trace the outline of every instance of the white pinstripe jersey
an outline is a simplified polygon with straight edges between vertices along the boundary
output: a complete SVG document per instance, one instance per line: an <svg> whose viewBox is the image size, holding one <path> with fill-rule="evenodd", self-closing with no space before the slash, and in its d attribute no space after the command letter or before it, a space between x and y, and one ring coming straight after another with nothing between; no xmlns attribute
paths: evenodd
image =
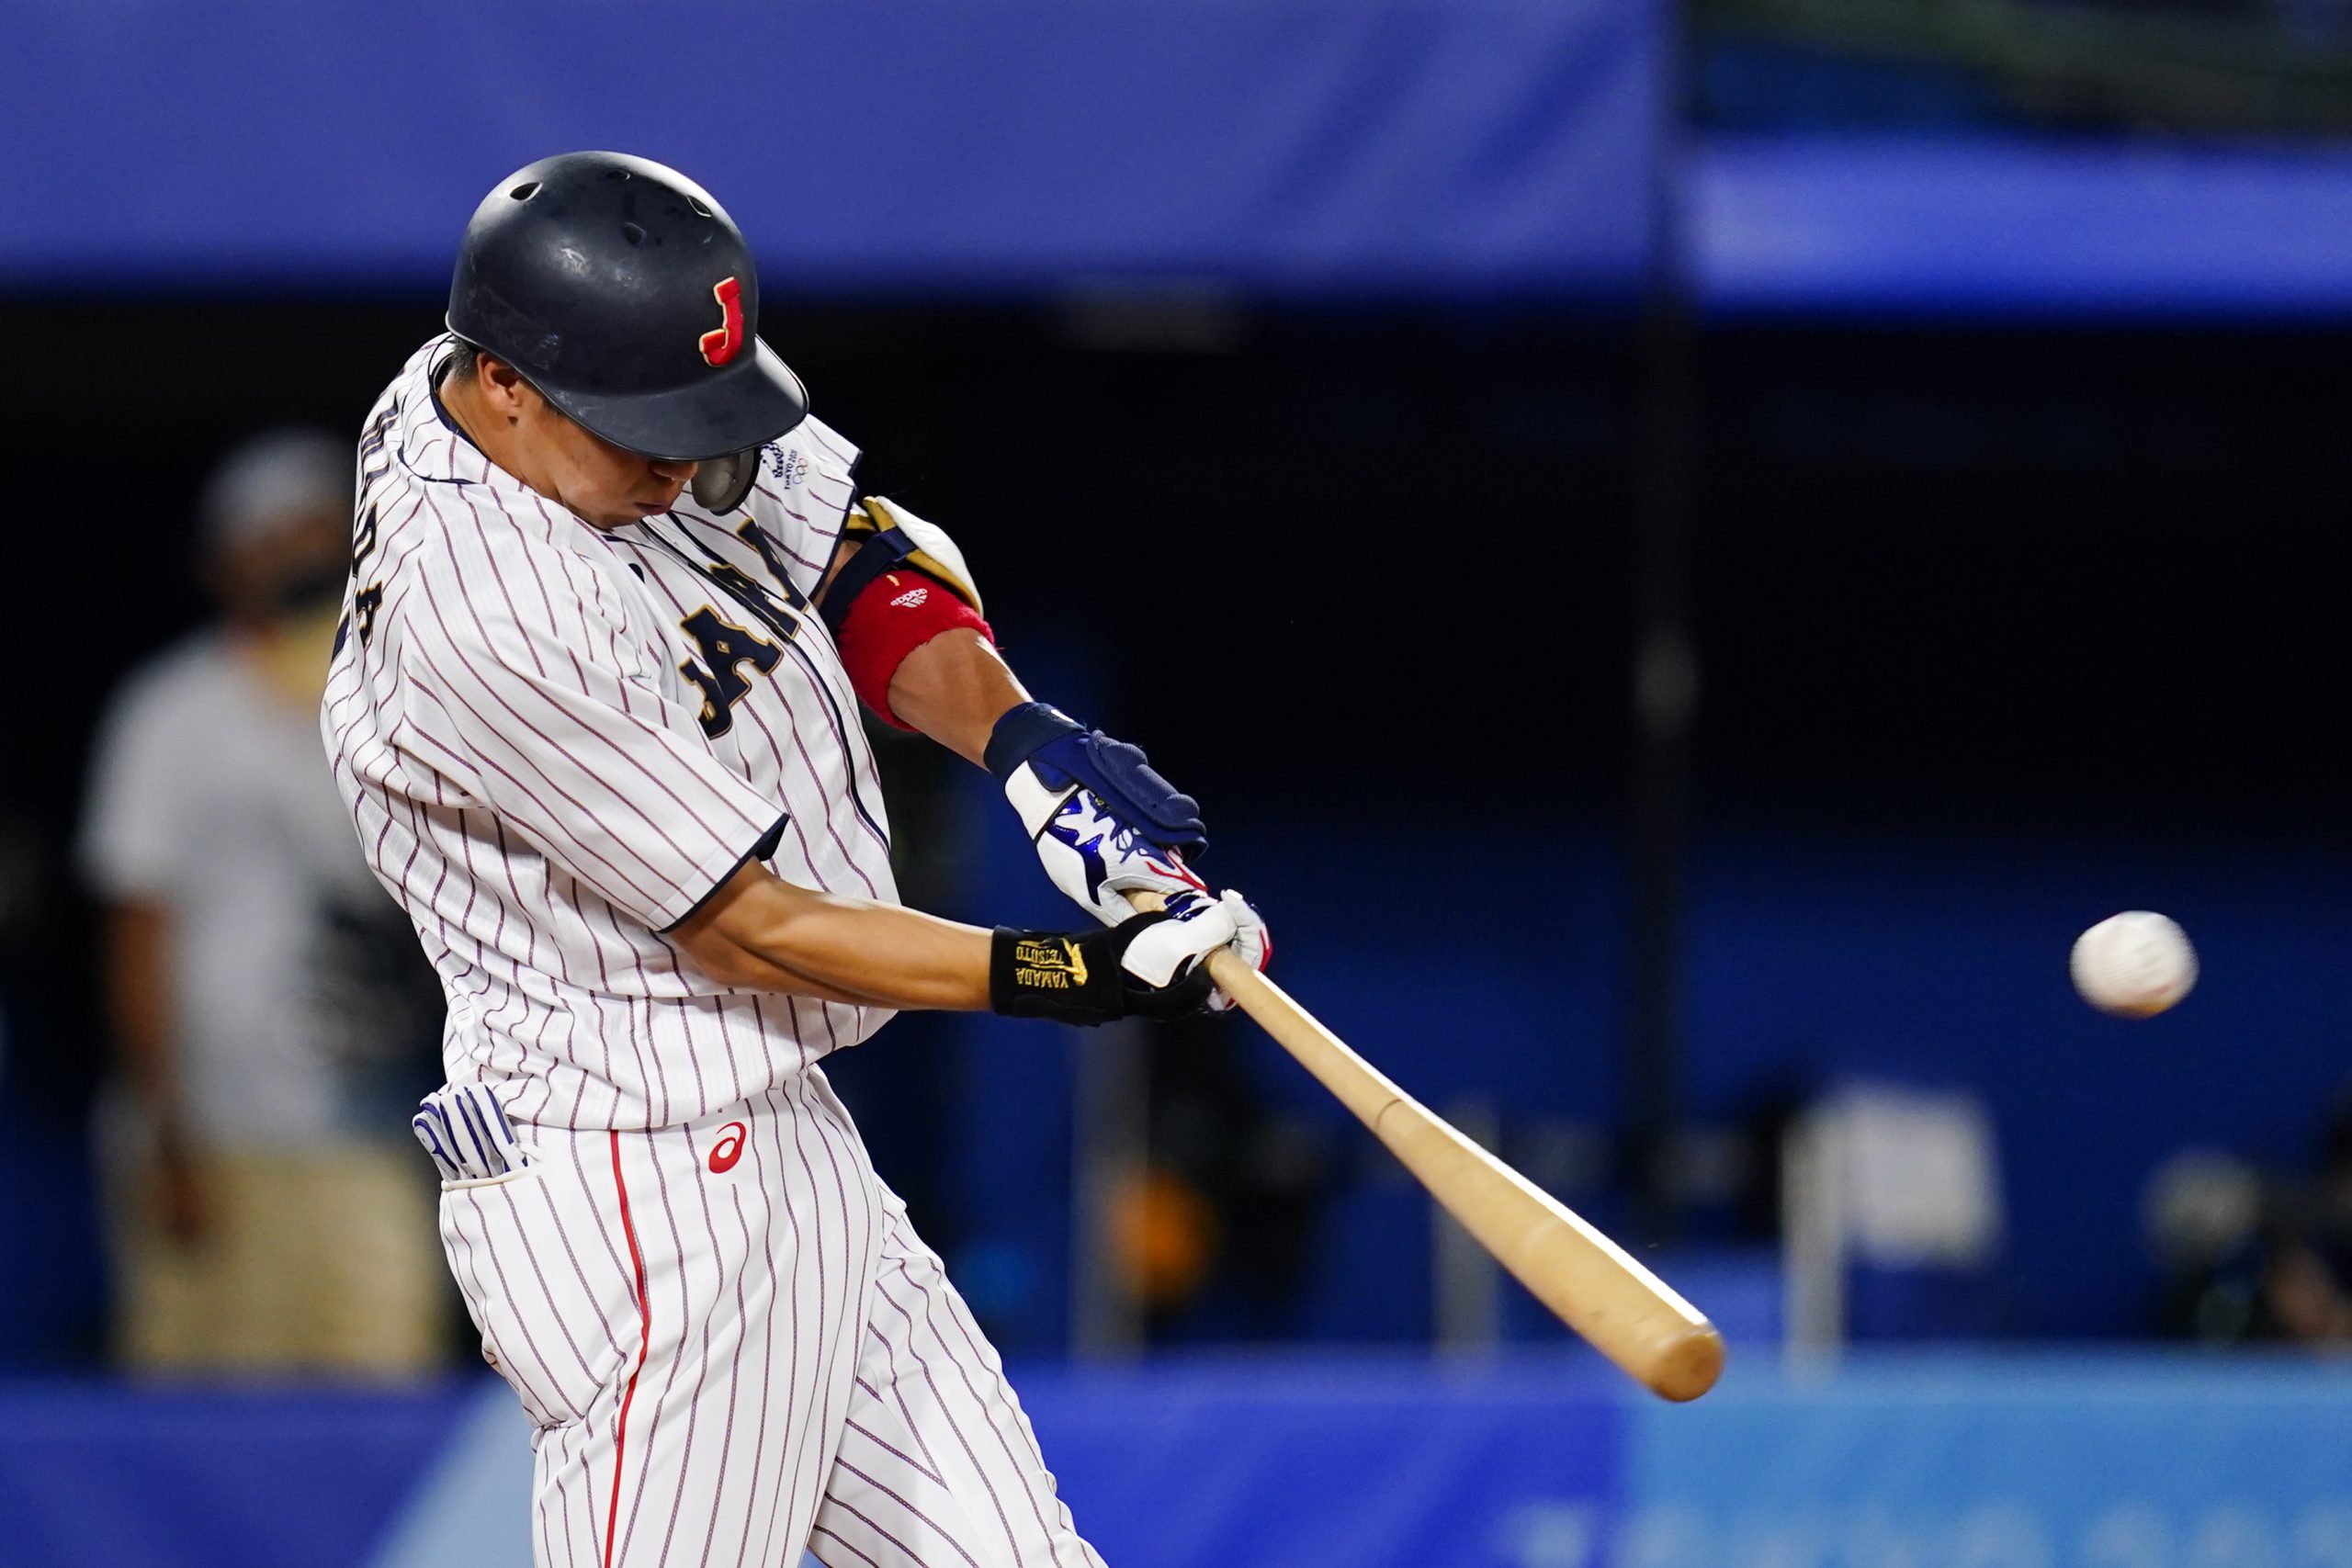
<svg viewBox="0 0 2352 1568"><path fill-rule="evenodd" d="M763 1093L829 1051L863 1041L889 1011L729 989L695 968L661 936L751 856L797 885L895 902L878 779L849 682L827 629L808 604L849 507L855 449L813 418L763 451L760 479L742 513L719 520L691 506L611 531L592 526L492 465L444 417L431 391L446 338L415 354L372 412L361 443L352 579L322 719L335 773L370 865L412 918L449 1001L443 1055L449 1077L497 1082L510 1116L549 1127L630 1129L674 1125Z"/></svg>

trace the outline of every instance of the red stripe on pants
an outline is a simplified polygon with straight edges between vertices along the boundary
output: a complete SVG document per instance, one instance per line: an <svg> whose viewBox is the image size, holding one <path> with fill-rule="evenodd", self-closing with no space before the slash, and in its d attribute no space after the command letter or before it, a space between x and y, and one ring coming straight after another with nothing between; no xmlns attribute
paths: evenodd
<svg viewBox="0 0 2352 1568"><path fill-rule="evenodd" d="M614 1176L623 1226L635 1275L636 1296L640 1316L640 1347L625 1390L616 1424L615 1472L609 1506L604 1557L605 1568L611 1568L616 1543L617 1509L622 1487L627 1418L650 1343L650 1302L645 1267L633 1225L622 1168L619 1133L616 1130L609 1133Z"/></svg>

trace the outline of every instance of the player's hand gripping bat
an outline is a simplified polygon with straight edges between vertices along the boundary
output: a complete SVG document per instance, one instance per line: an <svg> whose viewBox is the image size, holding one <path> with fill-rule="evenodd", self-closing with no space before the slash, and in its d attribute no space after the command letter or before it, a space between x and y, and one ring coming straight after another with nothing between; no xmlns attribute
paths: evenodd
<svg viewBox="0 0 2352 1568"><path fill-rule="evenodd" d="M1227 949L1210 953L1207 971L1216 984L1379 1137L1445 1209L1545 1306L1632 1377L1669 1401L1690 1401L1706 1393L1717 1381L1724 1358L1724 1341L1707 1318L1592 1225L1464 1136L1380 1073L1290 997ZM1157 908L1159 897L1136 893L1130 899L1140 909Z"/></svg>

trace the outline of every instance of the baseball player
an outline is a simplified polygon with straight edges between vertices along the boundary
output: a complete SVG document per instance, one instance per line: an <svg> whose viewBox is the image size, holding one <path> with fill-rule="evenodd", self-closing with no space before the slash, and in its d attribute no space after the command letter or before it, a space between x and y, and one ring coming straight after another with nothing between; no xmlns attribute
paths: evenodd
<svg viewBox="0 0 2352 1568"><path fill-rule="evenodd" d="M828 1564L1086 1564L1100 1561L1074 1529L994 1352L868 1156L818 1063L910 1008L979 1010L1084 1024L1219 1006L1201 960L1222 946L1262 965L1265 928L1237 894L1213 895L1185 864L1205 843L1197 807L1125 747L1031 699L994 650L971 573L947 534L856 485L856 448L808 413L802 385L757 335L758 284L741 232L708 193L656 163L582 152L530 164L489 194L463 235L447 321L384 392L363 432L350 583L322 722L341 788L376 874L408 911L447 990L446 1088L415 1118L444 1178L441 1234L485 1350L536 1423L536 1560L546 1568L794 1563L805 1546ZM854 712L859 699L890 723L926 733L1001 779L1053 880L1102 923L1073 933L967 928L898 905L875 762ZM1135 916L1126 891L1160 894L1165 911Z"/></svg>

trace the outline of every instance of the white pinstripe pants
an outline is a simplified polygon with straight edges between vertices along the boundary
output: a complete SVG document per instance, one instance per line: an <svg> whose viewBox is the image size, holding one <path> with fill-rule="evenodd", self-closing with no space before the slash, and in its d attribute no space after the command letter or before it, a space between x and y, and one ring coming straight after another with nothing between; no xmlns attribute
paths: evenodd
<svg viewBox="0 0 2352 1568"><path fill-rule="evenodd" d="M491 1359L536 1423L535 1552L539 1568L792 1568L805 1548L834 1568L1100 1568L1101 1558L1077 1535L994 1352L896 1199L873 1173L854 1127L815 1071L728 1112L650 1133L525 1129L537 1158L521 1177L444 1192L440 1220L448 1258Z"/></svg>

